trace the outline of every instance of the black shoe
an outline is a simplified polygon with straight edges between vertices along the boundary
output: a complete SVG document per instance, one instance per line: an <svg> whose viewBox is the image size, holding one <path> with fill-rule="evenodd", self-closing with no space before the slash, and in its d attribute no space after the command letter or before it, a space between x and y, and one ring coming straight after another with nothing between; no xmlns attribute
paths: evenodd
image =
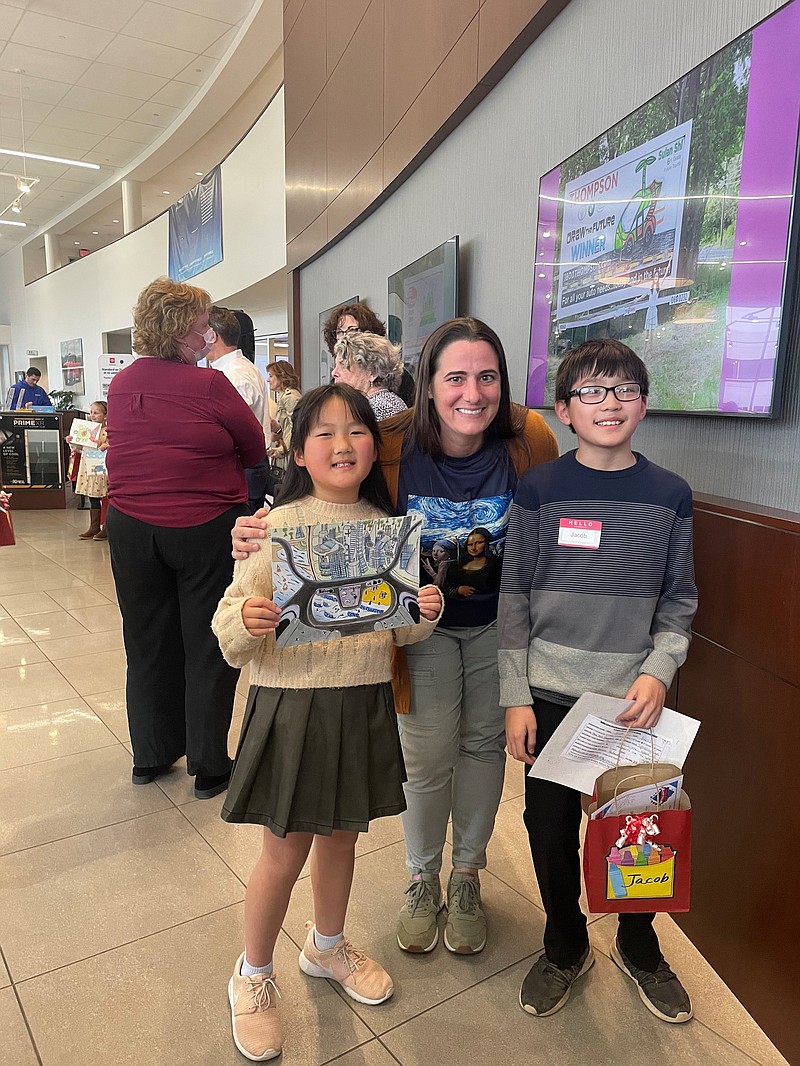
<svg viewBox="0 0 800 1066"><path fill-rule="evenodd" d="M553 1014L563 1007L568 1000L573 983L590 969L595 961L590 944L581 959L571 967L559 968L550 962L545 953L540 956L525 978L521 988L519 998L520 1006L527 1012L536 1016L543 1017Z"/></svg>
<svg viewBox="0 0 800 1066"><path fill-rule="evenodd" d="M231 771L229 770L225 774L215 776L201 775L197 775L195 779L194 794L197 799L209 799L218 795L227 789L230 781Z"/></svg>
<svg viewBox="0 0 800 1066"><path fill-rule="evenodd" d="M684 1023L693 1017L693 1008L689 997L678 978L662 957L656 970L652 972L637 968L624 956L619 946L618 939L615 939L611 952L611 957L621 970L635 982L638 987L639 995L645 1005L653 1014L668 1023Z"/></svg>
<svg viewBox="0 0 800 1066"><path fill-rule="evenodd" d="M171 769L172 764L153 767L142 767L134 766L132 772L132 783L136 785L151 783L158 777L163 775Z"/></svg>

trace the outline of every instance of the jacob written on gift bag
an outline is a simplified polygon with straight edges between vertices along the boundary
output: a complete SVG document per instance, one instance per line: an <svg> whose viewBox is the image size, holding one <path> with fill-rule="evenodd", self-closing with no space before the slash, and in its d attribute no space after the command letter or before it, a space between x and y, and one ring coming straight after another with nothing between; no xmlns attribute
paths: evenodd
<svg viewBox="0 0 800 1066"><path fill-rule="evenodd" d="M590 910L596 913L617 912L680 912L689 910L691 862L691 802L682 787L681 771L676 765L653 763L618 766L597 778L593 800L588 809L589 818L584 845L583 860L584 877ZM625 802L624 798L635 791L640 803Z"/></svg>

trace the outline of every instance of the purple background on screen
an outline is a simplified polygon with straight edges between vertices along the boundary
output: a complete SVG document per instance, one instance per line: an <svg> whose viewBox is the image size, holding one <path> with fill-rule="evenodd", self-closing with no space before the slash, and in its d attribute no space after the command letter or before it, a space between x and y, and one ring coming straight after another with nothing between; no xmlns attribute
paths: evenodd
<svg viewBox="0 0 800 1066"><path fill-rule="evenodd" d="M544 407L548 347L551 317L553 313L552 304L546 297L552 298L558 201L554 198L559 195L560 179L560 165L541 178L536 248L536 261L534 265L532 320L529 351L526 405L533 407ZM538 278L540 273L544 274L545 278ZM542 199L544 195L554 199ZM549 231L549 237L542 236Z"/></svg>
<svg viewBox="0 0 800 1066"><path fill-rule="evenodd" d="M728 315L719 402L719 408L758 411L770 409L776 353L775 349L783 290L792 200L745 200L739 202L734 245ZM797 45L800 40L800 2L788 5L754 30L740 188L740 196L791 196L794 187L800 96L800 65L797 58Z"/></svg>

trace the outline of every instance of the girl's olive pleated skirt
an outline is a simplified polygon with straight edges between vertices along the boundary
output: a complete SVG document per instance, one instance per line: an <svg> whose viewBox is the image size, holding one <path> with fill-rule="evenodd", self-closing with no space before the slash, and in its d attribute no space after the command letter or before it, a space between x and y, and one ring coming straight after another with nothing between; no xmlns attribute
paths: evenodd
<svg viewBox="0 0 800 1066"><path fill-rule="evenodd" d="M235 762L221 817L227 821L263 824L281 838L288 832L309 832L328 836L333 830L367 831L371 820L405 811L403 783L406 779L391 688L389 683L343 688L298 690L251 687Z"/></svg>

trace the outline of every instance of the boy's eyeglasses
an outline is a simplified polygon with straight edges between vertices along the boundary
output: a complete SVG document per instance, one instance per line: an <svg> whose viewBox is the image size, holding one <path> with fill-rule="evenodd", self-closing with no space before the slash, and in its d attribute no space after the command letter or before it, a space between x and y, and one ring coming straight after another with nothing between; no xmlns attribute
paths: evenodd
<svg viewBox="0 0 800 1066"><path fill-rule="evenodd" d="M617 400L624 402L638 400L642 396L641 386L637 383L623 383L608 387L598 385L584 386L567 393L568 398L577 397L583 404L598 404L603 402L609 392L613 392Z"/></svg>
<svg viewBox="0 0 800 1066"><path fill-rule="evenodd" d="M361 332L361 328L357 326L353 326L345 329L337 329L335 335L337 340L352 336Z"/></svg>

